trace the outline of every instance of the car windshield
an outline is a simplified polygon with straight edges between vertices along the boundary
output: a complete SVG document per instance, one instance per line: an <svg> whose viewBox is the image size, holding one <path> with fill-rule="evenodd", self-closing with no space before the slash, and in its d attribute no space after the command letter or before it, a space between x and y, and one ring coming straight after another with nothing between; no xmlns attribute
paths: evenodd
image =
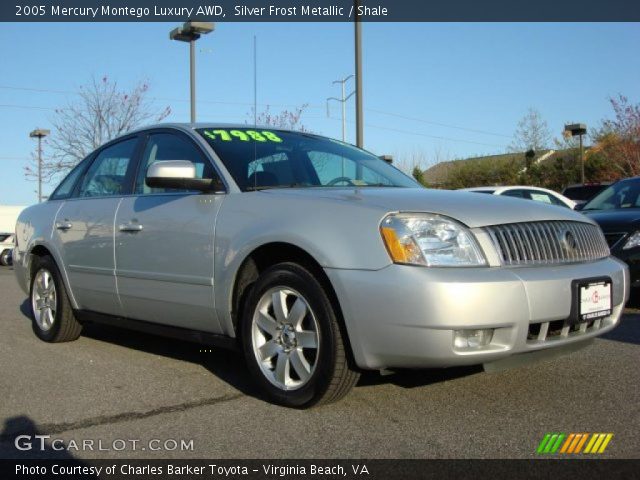
<svg viewBox="0 0 640 480"><path fill-rule="evenodd" d="M257 128L207 128L196 130L209 144L221 160L242 191L272 188L303 187L419 187L417 183L397 169L370 153L342 142L306 133Z"/></svg>
<svg viewBox="0 0 640 480"><path fill-rule="evenodd" d="M583 210L604 210L634 208L640 208L640 178L635 179L631 179L618 182L610 186L597 195L584 206Z"/></svg>

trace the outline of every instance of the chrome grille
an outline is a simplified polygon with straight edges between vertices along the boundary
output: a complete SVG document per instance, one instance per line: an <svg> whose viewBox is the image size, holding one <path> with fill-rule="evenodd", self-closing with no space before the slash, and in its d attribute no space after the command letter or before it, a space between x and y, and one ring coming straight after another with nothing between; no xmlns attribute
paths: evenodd
<svg viewBox="0 0 640 480"><path fill-rule="evenodd" d="M503 265L537 265L556 264L589 261L607 257L610 253L609 248L602 232L599 227L588 223L569 221L543 221L497 225L486 228L497 250Z"/></svg>

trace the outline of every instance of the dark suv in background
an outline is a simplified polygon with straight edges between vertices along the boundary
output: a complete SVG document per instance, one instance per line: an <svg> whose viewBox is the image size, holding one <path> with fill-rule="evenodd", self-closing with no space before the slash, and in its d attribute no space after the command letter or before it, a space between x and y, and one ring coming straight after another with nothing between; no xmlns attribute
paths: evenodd
<svg viewBox="0 0 640 480"><path fill-rule="evenodd" d="M612 184L609 182L603 182L601 183L589 183L569 185L562 191L562 195L574 201L578 205L584 205L602 191Z"/></svg>
<svg viewBox="0 0 640 480"><path fill-rule="evenodd" d="M625 262L629 265L631 280L632 296L637 298L640 285L640 176L617 181L604 189L581 208L582 212L597 222L602 229L612 254Z"/></svg>

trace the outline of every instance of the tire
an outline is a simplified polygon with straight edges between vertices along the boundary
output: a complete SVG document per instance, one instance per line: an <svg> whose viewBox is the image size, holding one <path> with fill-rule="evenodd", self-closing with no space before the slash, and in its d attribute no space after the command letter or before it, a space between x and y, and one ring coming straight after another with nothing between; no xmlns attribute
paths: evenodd
<svg viewBox="0 0 640 480"><path fill-rule="evenodd" d="M4 250L0 255L0 265L5 266L9 266L11 262L10 260L11 254L10 250Z"/></svg>
<svg viewBox="0 0 640 480"><path fill-rule="evenodd" d="M338 322L337 312L322 286L310 272L298 264L290 263L281 263L271 267L262 273L252 288L242 312L240 335L247 364L252 376L271 402L290 407L303 408L334 402L345 396L359 379L359 373L351 367L346 348L345 340Z"/></svg>
<svg viewBox="0 0 640 480"><path fill-rule="evenodd" d="M66 290L59 271L53 259L49 256L34 257L32 271L30 290L30 302L32 310L32 324L34 332L42 341L53 343L66 342L76 340L81 334L82 326L75 318Z"/></svg>

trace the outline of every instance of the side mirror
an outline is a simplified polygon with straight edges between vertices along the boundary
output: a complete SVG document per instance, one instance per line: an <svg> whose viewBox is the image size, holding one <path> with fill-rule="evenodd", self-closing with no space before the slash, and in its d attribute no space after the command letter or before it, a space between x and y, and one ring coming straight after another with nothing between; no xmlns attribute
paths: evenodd
<svg viewBox="0 0 640 480"><path fill-rule="evenodd" d="M165 188L185 190L195 190L204 192L208 192L224 190L224 187L219 179L204 179L196 178L196 167L192 162L185 160L169 160L165 161L157 161L151 164L148 168L145 180L146 185L153 188Z"/></svg>
<svg viewBox="0 0 640 480"><path fill-rule="evenodd" d="M581 211L584 207L586 203L576 203L575 207L574 205L574 210L577 211Z"/></svg>

